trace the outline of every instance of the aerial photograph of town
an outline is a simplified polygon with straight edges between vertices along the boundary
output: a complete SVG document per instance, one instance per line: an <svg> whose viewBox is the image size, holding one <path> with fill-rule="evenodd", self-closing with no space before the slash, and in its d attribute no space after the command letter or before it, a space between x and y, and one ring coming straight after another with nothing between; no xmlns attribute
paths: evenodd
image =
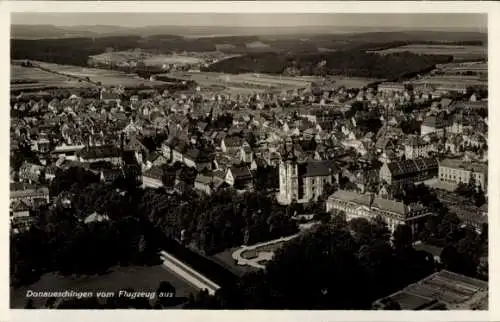
<svg viewBox="0 0 500 322"><path fill-rule="evenodd" d="M86 309L343 310L488 310L488 15L471 13L394 13L390 14L334 13L266 14L236 13L11 13L10 64L10 272L10 309Z"/></svg>

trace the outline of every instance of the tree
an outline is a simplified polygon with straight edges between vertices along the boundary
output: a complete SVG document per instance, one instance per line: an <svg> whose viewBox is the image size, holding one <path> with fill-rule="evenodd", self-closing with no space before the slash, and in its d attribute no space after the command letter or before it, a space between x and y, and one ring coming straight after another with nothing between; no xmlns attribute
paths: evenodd
<svg viewBox="0 0 500 322"><path fill-rule="evenodd" d="M34 302L33 304L33 299L27 299L26 304L25 302L25 307L23 308L28 309L35 309Z"/></svg>
<svg viewBox="0 0 500 322"><path fill-rule="evenodd" d="M412 231L410 226L406 225L398 225L395 230L393 234L393 244L396 250L399 251L403 251L412 248L413 242L413 236Z"/></svg>

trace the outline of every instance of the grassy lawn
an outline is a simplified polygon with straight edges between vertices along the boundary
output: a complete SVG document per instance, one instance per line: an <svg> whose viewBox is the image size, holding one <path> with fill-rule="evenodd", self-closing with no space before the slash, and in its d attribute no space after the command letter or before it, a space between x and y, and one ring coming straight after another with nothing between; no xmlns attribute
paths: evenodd
<svg viewBox="0 0 500 322"><path fill-rule="evenodd" d="M243 252L241 255L243 258L248 259L256 258L260 252L275 252L284 245L285 242L278 242L268 245L266 245L253 249L248 250Z"/></svg>
<svg viewBox="0 0 500 322"><path fill-rule="evenodd" d="M235 247L222 252L211 256L214 260L222 265L231 271L239 276L241 276L247 273L258 271L258 269L248 266L242 266L237 264L232 257L232 253L240 247Z"/></svg>
<svg viewBox="0 0 500 322"><path fill-rule="evenodd" d="M30 290L35 292L40 291L63 291L67 290L80 291L90 291L94 292L101 291L116 291L126 288L132 288L136 291L155 291L161 281L166 281L171 283L176 289L176 296L181 297L187 297L191 292L195 293L197 291L185 281L175 275L160 265L148 267L139 267L135 266L127 267L113 267L110 272L104 275L96 275L80 277L65 277L52 273L43 275L40 280L28 286L10 289L11 308L24 308L26 291ZM34 304L37 309L41 307L45 304L46 298L34 299Z"/></svg>

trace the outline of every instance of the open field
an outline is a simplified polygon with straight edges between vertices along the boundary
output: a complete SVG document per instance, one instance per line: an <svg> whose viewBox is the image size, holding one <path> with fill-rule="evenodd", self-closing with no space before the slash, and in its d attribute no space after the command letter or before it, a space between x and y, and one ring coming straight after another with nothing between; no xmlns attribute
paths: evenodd
<svg viewBox="0 0 500 322"><path fill-rule="evenodd" d="M174 54L154 54L138 50L127 51L103 53L98 55L90 56L90 59L95 62L105 64L112 62L115 64L123 64L125 65L133 63L142 62L147 66L161 67L164 65L193 65L212 62L233 57L238 55L230 55L219 52L205 52Z"/></svg>
<svg viewBox="0 0 500 322"><path fill-rule="evenodd" d="M76 278L70 277L62 277L52 273L46 274L38 281L28 286L11 289L11 308L23 308L25 303L25 295L28 289L35 292L46 291L61 291L70 290L82 292L83 291L104 291L113 292L127 288L133 288L135 291L154 292L161 281L166 281L171 283L176 289L176 296L181 297L186 297L191 293L197 292L189 284L161 266L161 265L149 267L116 267L112 269L110 273L103 275L96 275L85 277ZM39 308L45 304L46 298L33 298L35 307Z"/></svg>
<svg viewBox="0 0 500 322"><path fill-rule="evenodd" d="M387 49L379 51L374 51L375 53L384 54L388 54L408 51L416 54L437 55L449 55L453 56L455 60L459 60L468 59L472 60L475 59L482 59L487 58L487 46L466 46L444 45L423 45L415 44L413 45L409 45Z"/></svg>
<svg viewBox="0 0 500 322"><path fill-rule="evenodd" d="M53 88L75 88L92 87L91 83L76 80L72 78L49 72L36 68L25 67L17 65L11 65L11 90L39 90Z"/></svg>
<svg viewBox="0 0 500 322"><path fill-rule="evenodd" d="M167 77L179 79L196 81L202 87L210 87L216 85L225 87L232 92L254 92L290 90L309 87L311 83L315 78L291 77L249 73L241 74L229 74L209 72L177 72L173 73L165 74Z"/></svg>
<svg viewBox="0 0 500 322"><path fill-rule="evenodd" d="M118 71L93 68L86 68L77 66L53 64L51 63L37 62L38 65L43 68L60 74L80 78L87 78L92 82L99 82L104 86L116 86L120 85L126 87L140 86L141 84L145 86L159 86L167 84L167 83L159 81L152 81L141 78L133 74L128 74Z"/></svg>

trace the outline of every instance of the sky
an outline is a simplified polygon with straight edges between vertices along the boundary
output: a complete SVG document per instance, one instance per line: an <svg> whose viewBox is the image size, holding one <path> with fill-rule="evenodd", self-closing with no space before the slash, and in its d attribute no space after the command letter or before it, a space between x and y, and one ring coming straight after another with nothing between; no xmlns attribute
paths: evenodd
<svg viewBox="0 0 500 322"><path fill-rule="evenodd" d="M456 29L487 30L487 16L482 14L443 14L439 13L413 14L321 14L312 13L308 14L239 14L189 13L12 13L11 24L29 24L34 25L47 24L59 26L100 25L109 25L127 27L161 26L229 26L252 27L328 26L343 27L406 28L431 30L436 29Z"/></svg>

